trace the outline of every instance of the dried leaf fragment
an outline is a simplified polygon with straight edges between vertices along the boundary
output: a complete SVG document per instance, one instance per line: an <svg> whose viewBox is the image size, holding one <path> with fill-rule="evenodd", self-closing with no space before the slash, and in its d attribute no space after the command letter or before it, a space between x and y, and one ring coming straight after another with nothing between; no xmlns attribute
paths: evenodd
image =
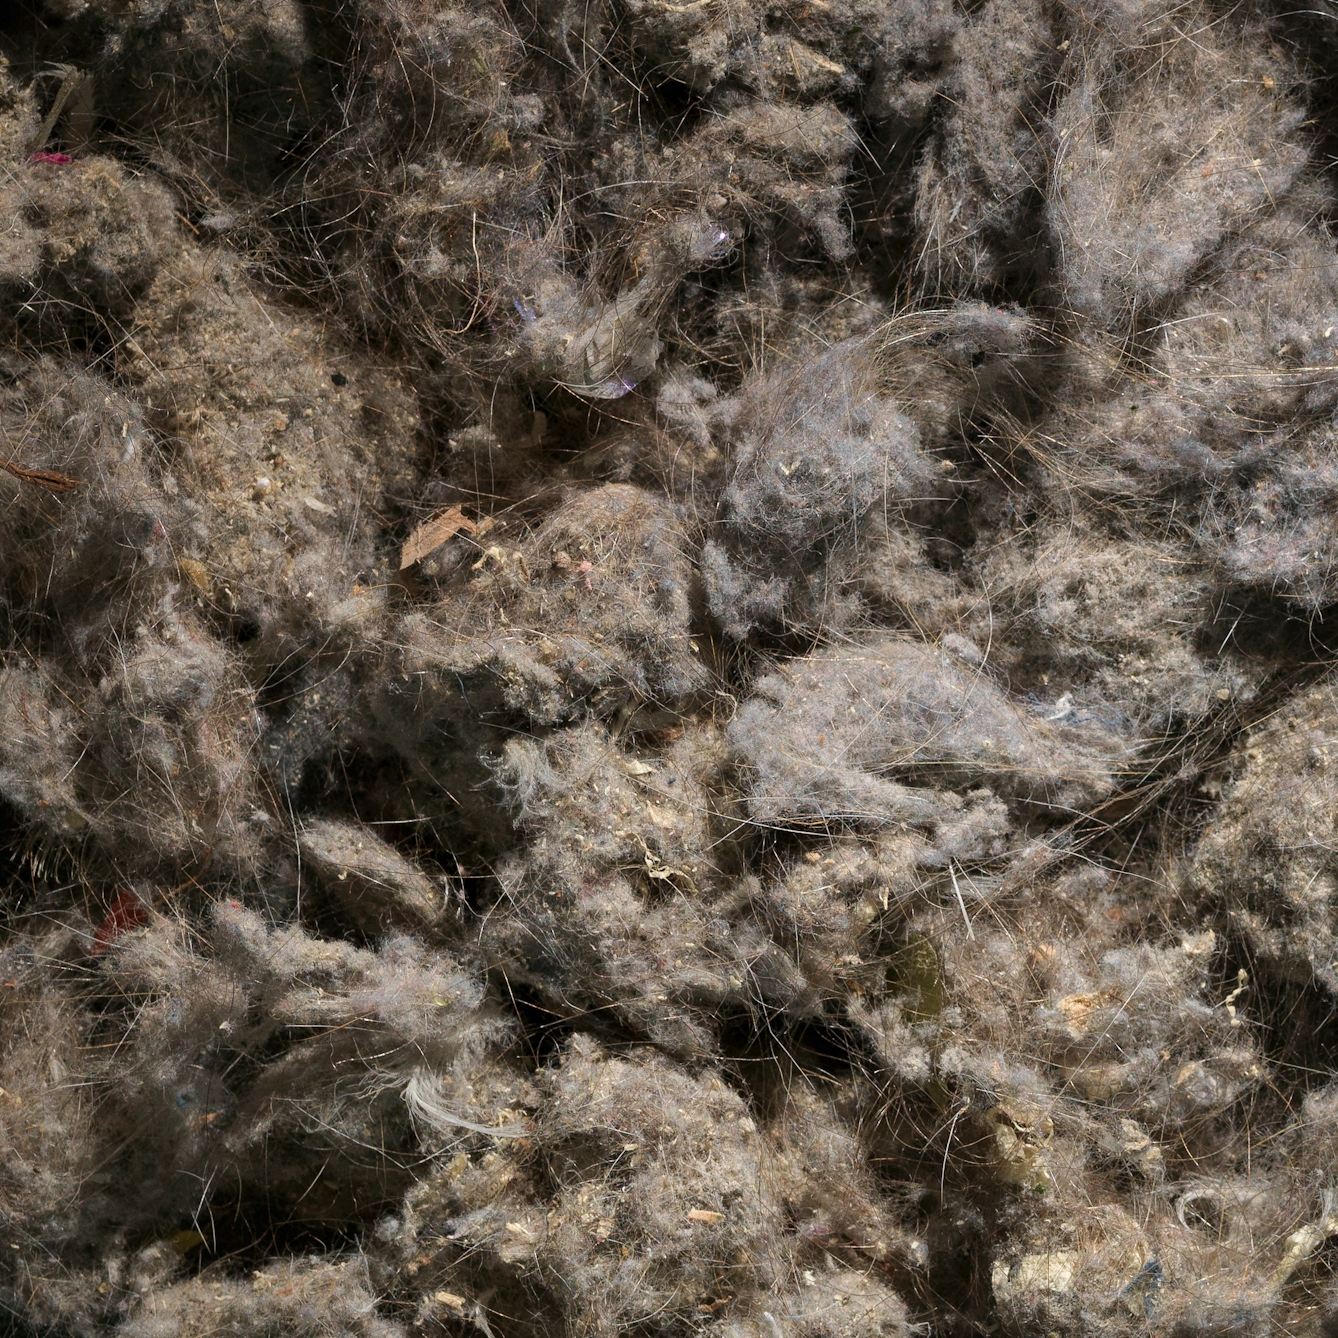
<svg viewBox="0 0 1338 1338"><path fill-rule="evenodd" d="M450 540L458 532L476 533L479 525L465 517L459 506L454 506L429 518L414 529L402 548L400 570L404 570L420 561Z"/></svg>
<svg viewBox="0 0 1338 1338"><path fill-rule="evenodd" d="M724 1214L717 1211L697 1209L691 1209L687 1215L689 1221L709 1225L715 1225L724 1220Z"/></svg>
<svg viewBox="0 0 1338 1338"><path fill-rule="evenodd" d="M20 480L38 485L56 493L65 493L75 491L80 485L80 481L54 471L28 469L10 462L0 462L0 467Z"/></svg>
<svg viewBox="0 0 1338 1338"><path fill-rule="evenodd" d="M184 557L178 561L178 568L182 576L202 595L208 596L212 588L212 583L208 570L202 562Z"/></svg>

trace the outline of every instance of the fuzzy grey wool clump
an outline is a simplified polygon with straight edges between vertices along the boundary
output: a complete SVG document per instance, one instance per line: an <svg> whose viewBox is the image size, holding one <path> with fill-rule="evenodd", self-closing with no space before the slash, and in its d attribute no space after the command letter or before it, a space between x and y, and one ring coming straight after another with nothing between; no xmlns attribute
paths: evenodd
<svg viewBox="0 0 1338 1338"><path fill-rule="evenodd" d="M419 928L432 923L443 911L443 891L419 868L369 829L352 824L318 820L305 824L299 836L298 851L326 895L372 935L392 924Z"/></svg>
<svg viewBox="0 0 1338 1338"><path fill-rule="evenodd" d="M1321 980L1330 991L1338 987L1338 943L1335 939L1334 875L1329 853L1335 809L1331 799L1330 759L1335 737L1335 700L1331 683L1322 683L1299 695L1243 743L1235 764L1236 773L1197 850L1192 875L1205 894L1219 900L1261 963L1285 978Z"/></svg>
<svg viewBox="0 0 1338 1338"><path fill-rule="evenodd" d="M587 3L33 0L0 13L0 1330L24 1338L204 1338L224 1334L519 1338L1256 1338L1330 1334L1338 1323L1338 895L1335 891L1338 331L1332 8L1144 1L1063 9L1023 0L591 0Z"/></svg>
<svg viewBox="0 0 1338 1338"><path fill-rule="evenodd" d="M935 473L921 451L917 426L878 391L872 352L858 345L840 345L795 367L788 375L769 378L746 390L729 410L734 441L728 480L720 496L714 533L703 549L702 560L708 603L728 635L742 640L756 628L790 629L849 621L853 592L843 591L833 576L849 566L871 511L898 514L909 504L933 494Z"/></svg>
<svg viewBox="0 0 1338 1338"><path fill-rule="evenodd" d="M256 1271L248 1281L205 1275L155 1292L145 1307L122 1331L138 1338L166 1338L170 1335L217 1332L225 1325L237 1332L283 1332L296 1335L338 1334L342 1338L399 1338L404 1328L379 1316L365 1272L355 1260L328 1264L315 1260L296 1260Z"/></svg>
<svg viewBox="0 0 1338 1338"><path fill-rule="evenodd" d="M1119 745L1098 727L1082 728L1054 724L1008 700L980 666L961 662L948 652L894 637L797 658L782 672L759 681L755 697L740 713L729 732L747 776L750 816L759 823L852 823L868 825L949 823L963 804L955 789L984 786L1018 807L1065 818L1100 799L1113 788L1112 764L1118 760Z"/></svg>

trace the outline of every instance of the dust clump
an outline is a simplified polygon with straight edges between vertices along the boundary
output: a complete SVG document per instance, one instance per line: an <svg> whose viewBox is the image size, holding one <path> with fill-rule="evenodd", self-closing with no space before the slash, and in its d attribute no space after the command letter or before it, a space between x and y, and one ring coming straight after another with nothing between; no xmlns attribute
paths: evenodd
<svg viewBox="0 0 1338 1338"><path fill-rule="evenodd" d="M1106 4L1069 11L1021 0L598 0L558 3L37 0L0 11L0 1253L0 1329L82 1338L261 1333L379 1338L897 1338L1325 1335L1338 1317L1336 785L1338 262L1334 255L1332 14L1261 6Z"/></svg>

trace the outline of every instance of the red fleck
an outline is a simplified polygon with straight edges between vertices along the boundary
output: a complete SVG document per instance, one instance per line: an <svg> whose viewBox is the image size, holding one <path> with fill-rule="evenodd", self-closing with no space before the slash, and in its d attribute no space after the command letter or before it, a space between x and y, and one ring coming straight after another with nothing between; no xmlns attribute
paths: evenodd
<svg viewBox="0 0 1338 1338"><path fill-rule="evenodd" d="M47 164L63 166L72 163L72 158L67 154L56 152L43 152L33 153L28 160L28 165Z"/></svg>
<svg viewBox="0 0 1338 1338"><path fill-rule="evenodd" d="M95 933L94 942L89 954L93 958L102 955L122 933L146 923L148 917L146 908L137 896L129 890L122 890L117 896L103 921Z"/></svg>

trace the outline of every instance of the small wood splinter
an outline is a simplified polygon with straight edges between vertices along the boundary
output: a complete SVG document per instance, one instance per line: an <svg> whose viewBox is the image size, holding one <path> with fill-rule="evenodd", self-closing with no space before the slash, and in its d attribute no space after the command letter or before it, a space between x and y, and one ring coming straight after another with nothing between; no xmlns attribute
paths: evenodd
<svg viewBox="0 0 1338 1338"><path fill-rule="evenodd" d="M50 110L26 149L30 160L55 162L61 159L70 162L68 155L44 153L46 145L62 115L68 113L67 120L78 123L75 139L86 139L91 128L92 114L92 81L88 75L73 65L55 65L51 72L60 76L61 82Z"/></svg>

